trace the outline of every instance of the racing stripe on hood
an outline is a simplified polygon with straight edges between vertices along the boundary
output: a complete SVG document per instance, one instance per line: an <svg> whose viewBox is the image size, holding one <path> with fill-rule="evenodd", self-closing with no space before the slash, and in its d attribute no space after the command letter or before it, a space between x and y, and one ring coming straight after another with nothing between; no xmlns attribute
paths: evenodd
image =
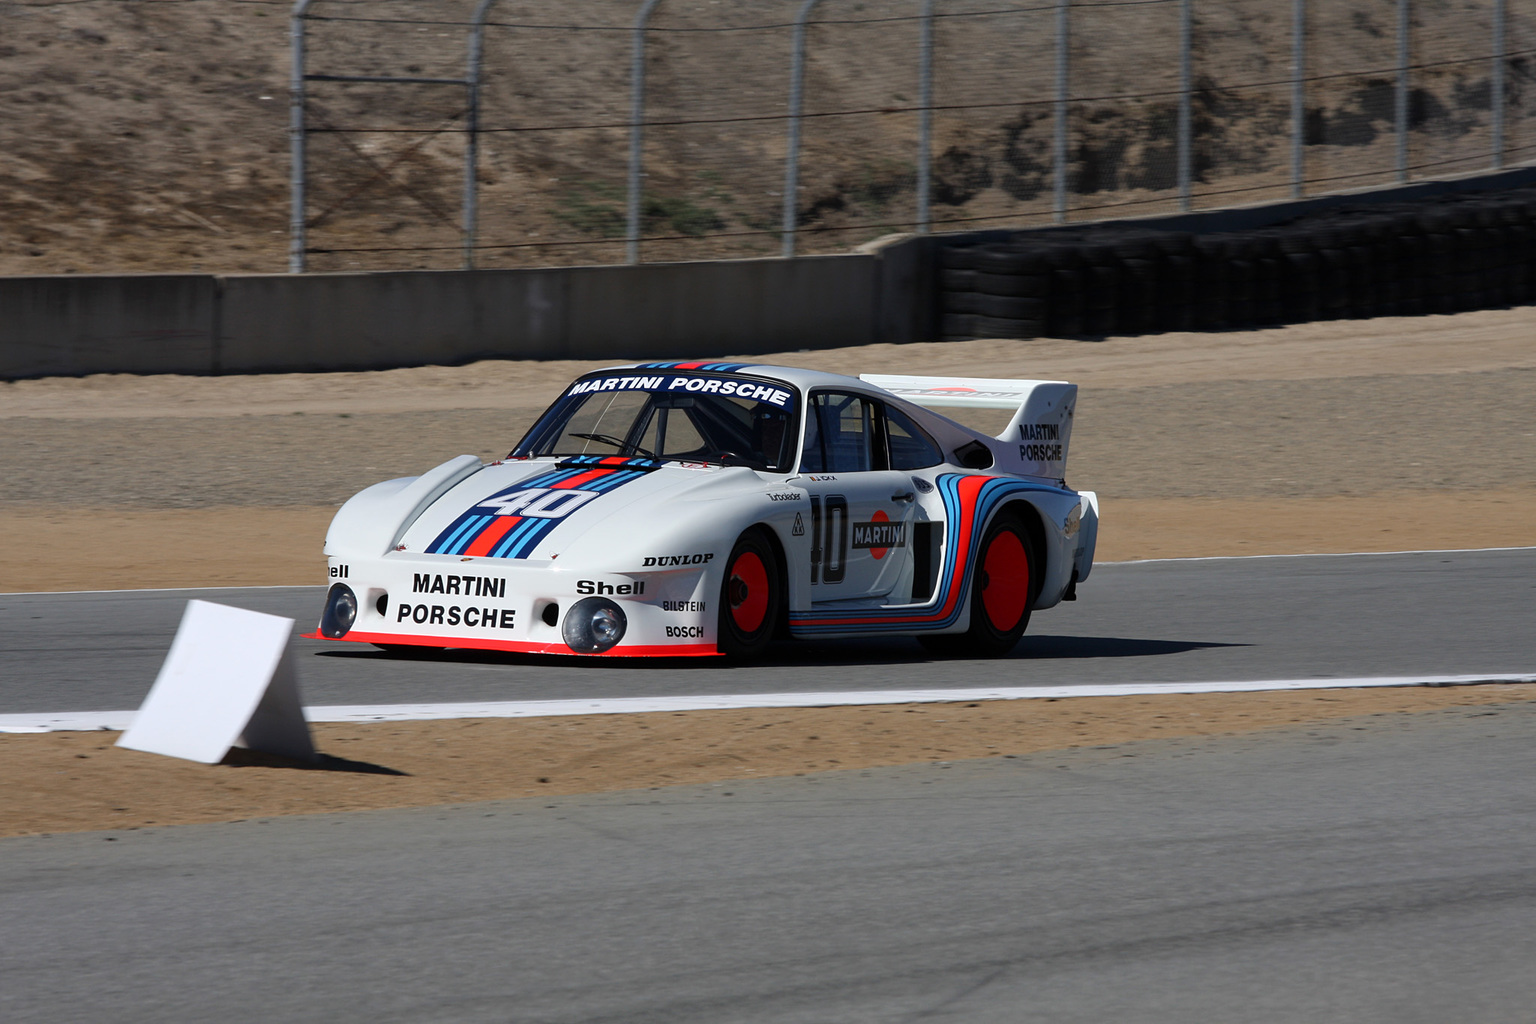
<svg viewBox="0 0 1536 1024"><path fill-rule="evenodd" d="M560 468L522 481L490 496L458 516L427 548L426 553L523 559L569 515L602 495L646 475L646 470L597 464Z"/></svg>

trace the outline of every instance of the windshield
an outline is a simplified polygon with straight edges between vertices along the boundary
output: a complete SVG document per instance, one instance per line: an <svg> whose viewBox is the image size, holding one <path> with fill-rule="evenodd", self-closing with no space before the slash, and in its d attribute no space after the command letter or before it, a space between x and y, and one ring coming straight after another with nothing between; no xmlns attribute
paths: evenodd
<svg viewBox="0 0 1536 1024"><path fill-rule="evenodd" d="M788 472L792 466L797 435L796 396L791 387L767 380L737 376L673 373L664 375L616 374L577 380L533 428L512 454L524 457L607 455L746 466L767 472Z"/></svg>

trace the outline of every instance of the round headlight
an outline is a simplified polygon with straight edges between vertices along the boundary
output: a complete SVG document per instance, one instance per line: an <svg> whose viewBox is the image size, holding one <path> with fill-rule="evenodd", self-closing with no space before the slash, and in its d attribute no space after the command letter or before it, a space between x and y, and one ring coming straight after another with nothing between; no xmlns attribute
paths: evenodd
<svg viewBox="0 0 1536 1024"><path fill-rule="evenodd" d="M320 631L323 636L335 639L343 637L351 628L357 615L358 603L354 593L347 585L338 583L332 586L328 593L324 610L320 624Z"/></svg>
<svg viewBox="0 0 1536 1024"><path fill-rule="evenodd" d="M599 597L590 597L577 602L566 612L562 632L566 644L576 653L600 653L612 647L622 639L627 628L627 620L621 608L613 601Z"/></svg>

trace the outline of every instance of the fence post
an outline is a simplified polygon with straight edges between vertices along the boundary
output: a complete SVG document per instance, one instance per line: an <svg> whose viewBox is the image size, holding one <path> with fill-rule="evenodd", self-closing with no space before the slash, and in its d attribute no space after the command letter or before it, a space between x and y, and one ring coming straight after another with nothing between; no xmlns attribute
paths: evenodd
<svg viewBox="0 0 1536 1024"><path fill-rule="evenodd" d="M1504 163L1506 46L1506 27L1507 21L1506 0L1494 0L1493 33L1493 63L1491 79L1491 103L1492 165L1494 169L1503 169Z"/></svg>
<svg viewBox="0 0 1536 1024"><path fill-rule="evenodd" d="M1293 0L1293 45L1291 75L1292 139L1291 152L1292 198L1302 198L1304 191L1305 99L1305 88L1306 0Z"/></svg>
<svg viewBox="0 0 1536 1024"><path fill-rule="evenodd" d="M1191 82L1192 18L1192 0L1181 0L1180 11L1180 53L1179 84L1180 94L1178 110L1177 143L1177 169L1179 206L1180 212L1188 212L1191 206L1192 139Z"/></svg>
<svg viewBox="0 0 1536 1024"><path fill-rule="evenodd" d="M306 191L305 62L305 16L314 0L296 0L290 19L291 68L290 73L290 186L289 273L302 273L306 268L306 224L305 219Z"/></svg>
<svg viewBox="0 0 1536 1024"><path fill-rule="evenodd" d="M792 258L795 250L798 212L797 200L801 110L803 99L804 58L806 25L810 15L820 0L804 0L794 23L792 42L784 192L781 226L781 253L784 258Z"/></svg>
<svg viewBox="0 0 1536 1024"><path fill-rule="evenodd" d="M630 128L630 147L627 189L626 263L633 264L639 263L639 242L641 229L644 93L645 68L644 63L645 30L648 19L660 0L644 0L636 18L633 31L633 50L631 76L632 86L632 104Z"/></svg>
<svg viewBox="0 0 1536 1024"><path fill-rule="evenodd" d="M477 227L478 197L477 185L479 98L483 50L483 31L490 9L498 0L479 0L472 22L466 73L467 113L467 129L463 204L464 270L474 269L474 253Z"/></svg>
<svg viewBox="0 0 1536 1024"><path fill-rule="evenodd" d="M923 0L920 17L919 73L919 148L917 175L917 233L928 233L930 225L932 85L933 17L933 0Z"/></svg>
<svg viewBox="0 0 1536 1024"><path fill-rule="evenodd" d="M1395 100L1396 160L1396 178L1399 183L1405 183L1408 179L1408 134L1409 67L1410 51L1409 37L1410 19L1410 0L1398 0L1397 53L1398 71Z"/></svg>
<svg viewBox="0 0 1536 1024"><path fill-rule="evenodd" d="M1056 30L1053 171L1053 221L1060 224L1065 222L1067 210L1067 163L1069 56L1069 11L1071 0L1056 0Z"/></svg>

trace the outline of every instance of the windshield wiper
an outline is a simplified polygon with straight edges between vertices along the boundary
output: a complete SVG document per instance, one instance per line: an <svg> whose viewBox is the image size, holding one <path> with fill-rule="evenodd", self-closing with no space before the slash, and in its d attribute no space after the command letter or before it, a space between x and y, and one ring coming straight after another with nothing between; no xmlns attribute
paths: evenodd
<svg viewBox="0 0 1536 1024"><path fill-rule="evenodd" d="M643 455L650 458L658 458L655 454L647 449L607 434L597 433L567 432L569 436L598 441L613 445L622 451L626 449Z"/></svg>

